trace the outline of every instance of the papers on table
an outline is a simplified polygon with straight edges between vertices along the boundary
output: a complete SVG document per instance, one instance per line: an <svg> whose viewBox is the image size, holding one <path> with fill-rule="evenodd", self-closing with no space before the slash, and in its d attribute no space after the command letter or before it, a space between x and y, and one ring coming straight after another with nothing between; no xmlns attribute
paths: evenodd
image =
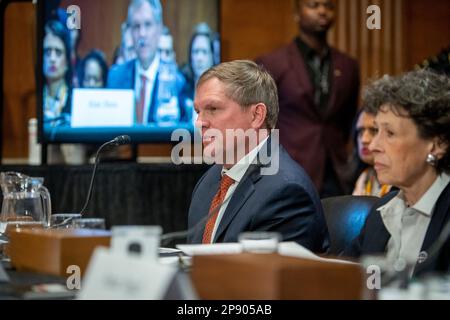
<svg viewBox="0 0 450 320"><path fill-rule="evenodd" d="M185 254L190 256L201 255L237 254L244 252L240 243L218 243L216 244L204 244L182 245L177 245L177 248L181 250ZM304 247L295 242L281 242L278 246L278 254L285 256L288 256L306 259L328 262L349 263L353 263L348 261L336 259L331 259L320 257Z"/></svg>
<svg viewBox="0 0 450 320"><path fill-rule="evenodd" d="M215 244L205 244L183 245L177 245L177 248L184 252L185 254L190 256L199 255L204 255L227 254L237 254L242 252L242 248L241 244L237 243L219 243Z"/></svg>

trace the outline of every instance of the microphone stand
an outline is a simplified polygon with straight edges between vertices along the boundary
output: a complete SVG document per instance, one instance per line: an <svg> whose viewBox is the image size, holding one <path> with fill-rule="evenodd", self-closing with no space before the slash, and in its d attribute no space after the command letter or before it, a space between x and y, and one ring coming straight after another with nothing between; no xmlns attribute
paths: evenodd
<svg viewBox="0 0 450 320"><path fill-rule="evenodd" d="M95 157L94 166L87 195L87 197L83 207L79 213L82 217L85 212L89 204L92 194L94 181L98 164L100 161L100 155L104 148L110 145L118 146L130 143L131 139L128 135L122 135L115 138L114 139L103 144L98 148ZM74 217L70 217L60 223L56 225L49 227L52 228L56 228L67 225Z"/></svg>

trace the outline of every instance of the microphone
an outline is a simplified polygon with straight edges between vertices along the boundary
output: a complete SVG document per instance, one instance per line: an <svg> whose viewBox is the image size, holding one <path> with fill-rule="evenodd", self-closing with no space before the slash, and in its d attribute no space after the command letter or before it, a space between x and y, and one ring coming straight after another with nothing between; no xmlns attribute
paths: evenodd
<svg viewBox="0 0 450 320"><path fill-rule="evenodd" d="M98 163L99 163L101 151L108 146L118 146L128 144L131 142L131 138L127 135L120 135L109 141L100 146L97 151L95 157L94 166L92 174L88 191L86 200L84 205L80 212L80 214L82 217L90 201L92 195L93 185L94 180Z"/></svg>
<svg viewBox="0 0 450 320"><path fill-rule="evenodd" d="M86 200L83 207L79 213L82 217L87 208L91 198L93 189L93 184L95 177L97 166L99 162L102 150L109 146L118 146L128 144L131 142L131 138L127 135L120 135L109 141L103 144L97 149L95 157L94 166L91 178ZM73 218L71 217L66 219L62 222L58 224L51 227L51 228L55 228L59 227L64 226L69 223L70 223Z"/></svg>

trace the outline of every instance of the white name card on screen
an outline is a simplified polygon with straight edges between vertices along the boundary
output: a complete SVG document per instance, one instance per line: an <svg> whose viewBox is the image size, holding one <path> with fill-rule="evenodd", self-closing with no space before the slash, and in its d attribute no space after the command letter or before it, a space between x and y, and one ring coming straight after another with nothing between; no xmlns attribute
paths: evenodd
<svg viewBox="0 0 450 320"><path fill-rule="evenodd" d="M77 89L73 89L72 98L71 126L76 128L79 127L125 127L134 125L134 91L130 89Z"/></svg>

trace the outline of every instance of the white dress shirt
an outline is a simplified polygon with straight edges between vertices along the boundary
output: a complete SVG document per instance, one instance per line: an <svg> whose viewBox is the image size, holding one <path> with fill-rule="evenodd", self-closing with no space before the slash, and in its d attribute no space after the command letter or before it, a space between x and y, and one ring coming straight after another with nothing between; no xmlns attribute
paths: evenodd
<svg viewBox="0 0 450 320"><path fill-rule="evenodd" d="M436 179L429 189L425 193L414 206L408 207L405 202L403 193L400 191L397 196L381 207L377 209L380 213L385 226L391 236L387 245L387 252L386 257L389 265L394 265L397 261L401 260L414 266L417 262L421 263L427 256L427 252L421 252L421 250L426 233L431 220L435 205L439 197L450 181L450 175L443 173L436 178Z"/></svg>
<svg viewBox="0 0 450 320"><path fill-rule="evenodd" d="M211 243L213 243L218 227L231 198L239 183L249 168L250 164L254 163L258 153L263 146L267 142L268 137L267 137L261 142L252 150L232 167L228 170L224 168L222 170L222 176L225 174L231 178L235 181L229 188L224 198L224 200L220 208L214 227L211 238Z"/></svg>
<svg viewBox="0 0 450 320"><path fill-rule="evenodd" d="M144 70L138 59L136 59L135 74L135 93L136 101L139 103L138 99L140 98L141 86L141 75L145 76L147 79L146 83L145 96L145 100L143 116L143 124L148 124L148 120L152 98L152 95L156 77L158 72L160 62L160 58L159 53L157 53L149 67Z"/></svg>

